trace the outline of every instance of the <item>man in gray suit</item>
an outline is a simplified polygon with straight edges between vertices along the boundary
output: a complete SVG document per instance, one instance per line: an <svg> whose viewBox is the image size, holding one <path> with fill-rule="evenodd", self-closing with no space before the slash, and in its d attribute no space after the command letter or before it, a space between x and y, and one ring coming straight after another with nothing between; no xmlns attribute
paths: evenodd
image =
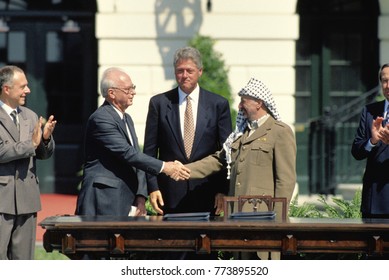
<svg viewBox="0 0 389 280"><path fill-rule="evenodd" d="M133 104L133 99L136 93L134 85L129 75L119 68L114 67L106 69L103 74L100 86L102 95L106 100L90 117L87 124L85 140L85 160L82 186L78 197L76 215L103 215L126 216L130 213L132 208L136 209L133 214L137 216L146 214L145 202L148 195L146 184L145 172L157 175L162 172L170 176L189 177L188 169L180 164L172 162L164 162L142 153L139 148L133 121L130 115L126 113L126 109Z"/></svg>
<svg viewBox="0 0 389 280"><path fill-rule="evenodd" d="M54 153L54 142L52 134L56 124L54 116L50 116L42 130L43 118L24 106L26 98L30 91L26 77L22 69L15 66L5 66L0 69L0 196L0 259L21 260L34 258L36 235L37 211L41 210L40 194L36 169L36 159L47 159Z"/></svg>

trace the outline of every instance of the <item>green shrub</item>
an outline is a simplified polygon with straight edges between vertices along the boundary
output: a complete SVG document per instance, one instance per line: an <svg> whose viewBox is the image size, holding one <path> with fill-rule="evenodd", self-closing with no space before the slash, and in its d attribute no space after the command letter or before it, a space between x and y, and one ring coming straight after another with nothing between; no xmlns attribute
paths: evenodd
<svg viewBox="0 0 389 280"><path fill-rule="evenodd" d="M336 218L340 219L345 218L361 218L360 206L361 204L361 192L360 190L355 193L355 194L352 200L348 201L343 199L336 198L332 198L332 200L335 204L337 206L332 206L328 204L323 195L320 196L319 201L324 204L324 208L326 215L323 215L329 218Z"/></svg>
<svg viewBox="0 0 389 280"><path fill-rule="evenodd" d="M148 197L148 199L146 201L145 206L147 214L148 215L153 216L157 215L157 213L152 206L150 202L150 197Z"/></svg>
<svg viewBox="0 0 389 280"><path fill-rule="evenodd" d="M299 206L298 203L298 195L292 200L289 211L289 217L320 218L361 218L360 206L361 204L361 190L357 190L352 200L350 201L338 198L333 197L332 200L335 205L330 205L327 201L324 195L320 195L318 200L323 207L318 208L316 205L305 203Z"/></svg>
<svg viewBox="0 0 389 280"><path fill-rule="evenodd" d="M296 196L291 202L289 210L289 217L294 217L309 218L307 217L316 218L320 218L323 216L321 212L317 209L315 205L304 202L303 204L299 206L298 203L298 196Z"/></svg>

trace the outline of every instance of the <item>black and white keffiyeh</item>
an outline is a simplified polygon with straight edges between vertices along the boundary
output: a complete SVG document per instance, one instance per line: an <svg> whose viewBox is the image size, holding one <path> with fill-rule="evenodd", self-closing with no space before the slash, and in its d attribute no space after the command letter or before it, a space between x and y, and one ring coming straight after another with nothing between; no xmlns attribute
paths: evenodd
<svg viewBox="0 0 389 280"><path fill-rule="evenodd" d="M262 100L275 120L281 120L278 112L272 95L270 91L266 86L266 85L259 80L254 78L251 78L246 86L239 91L238 96L249 96L258 99ZM236 127L234 131L229 136L223 145L223 149L224 149L226 153L227 171L227 179L230 179L231 163L232 162L231 155L231 147L232 143L240 137L244 132L248 124L248 121L246 117L244 117L243 112L239 110L236 121Z"/></svg>

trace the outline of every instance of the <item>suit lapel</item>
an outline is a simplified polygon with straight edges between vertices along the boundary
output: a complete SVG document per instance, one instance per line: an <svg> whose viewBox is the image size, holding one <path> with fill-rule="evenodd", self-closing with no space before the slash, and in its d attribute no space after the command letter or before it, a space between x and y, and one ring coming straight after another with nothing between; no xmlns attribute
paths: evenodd
<svg viewBox="0 0 389 280"><path fill-rule="evenodd" d="M125 123L120 117L119 115L112 106L109 102L105 101L103 105L101 106L105 106L106 109L108 113L112 115L113 119L117 122L118 126L119 126L126 137L129 144L132 145L131 141L130 141L128 133L126 128ZM133 127L134 126L128 123L127 124L133 137L135 132ZM126 113L127 119L127 123L130 119L131 121L131 117L127 114Z"/></svg>
<svg viewBox="0 0 389 280"><path fill-rule="evenodd" d="M128 114L126 114L126 117L127 125L130 131L131 135L131 136L133 143L134 148L138 150L138 143L135 130L131 116ZM130 140L129 143L131 144Z"/></svg>
<svg viewBox="0 0 389 280"><path fill-rule="evenodd" d="M8 131L11 136L15 141L19 141L20 137L20 134L17 128L12 120L5 110L0 107L0 121L4 128Z"/></svg>
<svg viewBox="0 0 389 280"><path fill-rule="evenodd" d="M385 104L385 100L384 100L380 102L377 107L377 116L381 116L384 117L385 109L386 111Z"/></svg>
<svg viewBox="0 0 389 280"><path fill-rule="evenodd" d="M176 90L171 91L170 95L168 97L168 103L166 104L167 108L166 115L166 119L171 131L171 133L176 140L176 142L184 156L185 154L185 150L182 136L181 132L180 121L178 93L178 88L174 89Z"/></svg>
<svg viewBox="0 0 389 280"><path fill-rule="evenodd" d="M25 110L21 107L18 108L20 109L19 116L19 121L20 133L20 137L21 141L27 140L30 136L30 130L31 120L28 119ZM31 124L34 125L36 124Z"/></svg>
<svg viewBox="0 0 389 280"><path fill-rule="evenodd" d="M203 94L202 90L200 87L199 98L199 102L198 107L196 124L194 142L193 141L192 157L195 156L196 151L198 150L197 148L207 126L209 116L208 113L208 109L207 104L210 104L208 103L206 94Z"/></svg>

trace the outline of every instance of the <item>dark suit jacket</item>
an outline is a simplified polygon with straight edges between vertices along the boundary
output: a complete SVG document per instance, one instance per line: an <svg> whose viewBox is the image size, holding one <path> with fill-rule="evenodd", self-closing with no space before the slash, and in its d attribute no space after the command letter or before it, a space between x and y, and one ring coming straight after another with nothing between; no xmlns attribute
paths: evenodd
<svg viewBox="0 0 389 280"><path fill-rule="evenodd" d="M221 96L210 92L200 88L199 101L194 142L191 156L189 160L186 158L180 125L178 88L166 92L152 97L149 104L149 109L146 124L144 147L144 152L149 155L167 161L174 160L178 160L184 164L201 159L221 149L222 145L231 132L232 128L229 104L227 100ZM157 177L147 175L149 193L156 190L160 189L165 203L164 213L181 212L191 212L208 211L212 212L214 209L214 197L217 192L228 194L228 184L225 171L224 171L207 178L195 180L177 182L162 174Z"/></svg>
<svg viewBox="0 0 389 280"><path fill-rule="evenodd" d="M23 106L19 106L20 111L19 116L20 134L15 125L5 110L0 107L0 213L10 214L14 215L19 214L37 213L41 208L39 182L36 171L36 159L46 159L50 157L54 150L55 143L52 136L47 146L42 142L35 150L32 141L32 136L34 128L38 120L38 116L31 110Z"/></svg>
<svg viewBox="0 0 389 280"><path fill-rule="evenodd" d="M363 178L362 203L361 208L362 214L384 214L389 215L389 150L388 146L380 142L369 152L365 150L365 146L371 137L371 128L373 120L379 116L383 116L385 102L381 101L365 106L362 112L358 129L352 145L352 154L355 159L360 160L367 159L365 172Z"/></svg>
<svg viewBox="0 0 389 280"><path fill-rule="evenodd" d="M112 106L106 101L102 106L97 109L90 117L87 124L85 140L85 159L83 179L82 184L77 203L76 214L83 215L111 215L126 216L134 202L136 195L147 197L147 193L146 180L144 171L154 174L158 174L162 167L162 161L155 159L144 154L139 150L138 142L131 117L127 114L128 125L134 142L132 146L129 139L124 122Z"/></svg>

